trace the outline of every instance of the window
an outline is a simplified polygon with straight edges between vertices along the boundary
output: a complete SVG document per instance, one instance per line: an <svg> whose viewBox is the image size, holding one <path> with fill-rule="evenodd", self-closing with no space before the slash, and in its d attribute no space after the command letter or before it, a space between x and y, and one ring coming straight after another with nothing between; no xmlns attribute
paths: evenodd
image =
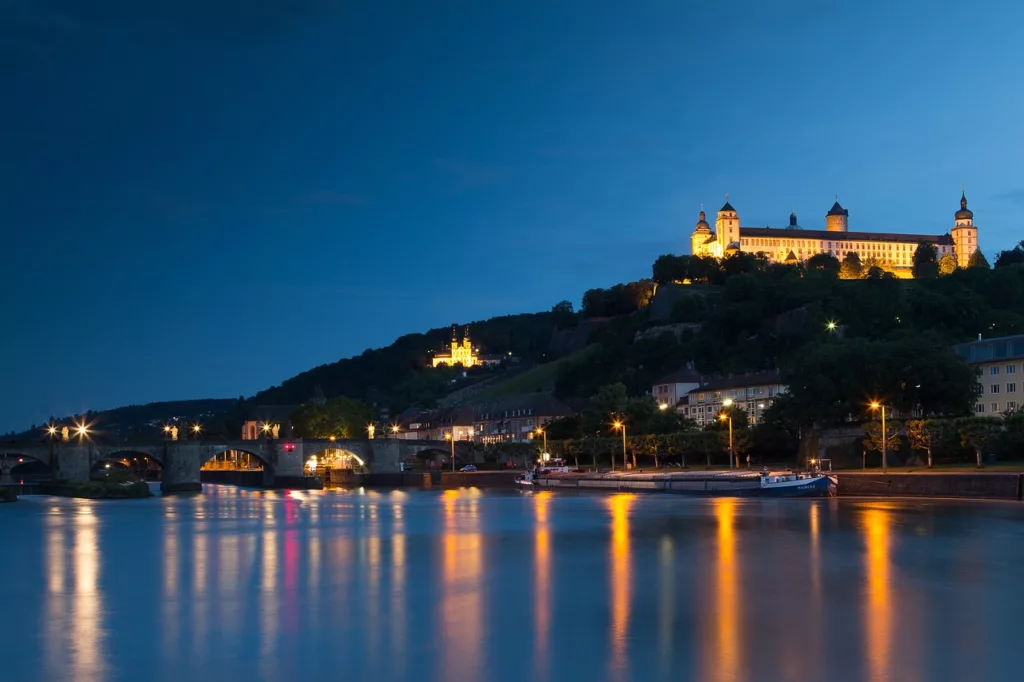
<svg viewBox="0 0 1024 682"><path fill-rule="evenodd" d="M991 402L991 412L994 413L998 413L999 411L997 402L993 402L992 404Z"/></svg>
<svg viewBox="0 0 1024 682"><path fill-rule="evenodd" d="M984 404L977 404L976 407L976 411L979 415L985 412L985 408Z"/></svg>
<svg viewBox="0 0 1024 682"><path fill-rule="evenodd" d="M999 369L1001 369L997 366L994 366L990 367L990 375L994 376L999 374Z"/></svg>
<svg viewBox="0 0 1024 682"><path fill-rule="evenodd" d="M1014 401L1007 401L1007 408L1008 410L1012 410L1016 409L1016 402Z"/></svg>
<svg viewBox="0 0 1024 682"><path fill-rule="evenodd" d="M998 384L994 384L990 385L990 393L993 394L998 394L1000 391L1000 385Z"/></svg>
<svg viewBox="0 0 1024 682"><path fill-rule="evenodd" d="M1005 369L1005 373L1008 374L1014 374L1016 369L1015 365L1007 365Z"/></svg>
<svg viewBox="0 0 1024 682"><path fill-rule="evenodd" d="M1016 384L1014 383L1007 383L1006 386L1006 392L1009 393L1015 393L1016 391Z"/></svg>

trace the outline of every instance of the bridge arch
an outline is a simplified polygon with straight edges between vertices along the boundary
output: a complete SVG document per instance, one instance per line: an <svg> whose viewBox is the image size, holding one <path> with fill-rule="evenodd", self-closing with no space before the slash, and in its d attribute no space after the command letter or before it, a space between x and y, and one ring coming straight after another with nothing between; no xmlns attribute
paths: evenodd
<svg viewBox="0 0 1024 682"><path fill-rule="evenodd" d="M52 462L25 452L0 450L0 475L7 474L13 475L26 474L52 474Z"/></svg>
<svg viewBox="0 0 1024 682"><path fill-rule="evenodd" d="M235 446L226 446L213 449L200 455L200 471L232 470L245 471L270 471L274 468L265 458L254 449Z"/></svg>
<svg viewBox="0 0 1024 682"><path fill-rule="evenodd" d="M371 463L365 453L357 452L357 448L350 447L346 444L332 443L307 444L303 451L303 469L305 473L321 473L326 469L346 469L354 471L368 471Z"/></svg>
<svg viewBox="0 0 1024 682"><path fill-rule="evenodd" d="M142 449L126 448L112 449L100 453L90 466L90 475L105 473L115 470L127 471L145 480L157 480L161 477L164 466L163 457L154 456L155 453Z"/></svg>

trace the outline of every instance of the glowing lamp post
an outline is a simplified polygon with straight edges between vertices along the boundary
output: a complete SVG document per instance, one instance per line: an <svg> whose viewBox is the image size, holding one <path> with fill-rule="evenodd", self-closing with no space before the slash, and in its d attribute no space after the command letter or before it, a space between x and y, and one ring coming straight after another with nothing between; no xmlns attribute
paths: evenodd
<svg viewBox="0 0 1024 682"><path fill-rule="evenodd" d="M726 398L722 404L726 411L721 414L720 419L723 421L728 421L729 437L729 449L730 469L735 468L733 434L733 423L731 414L728 410L732 407L733 403L732 399Z"/></svg>
<svg viewBox="0 0 1024 682"><path fill-rule="evenodd" d="M543 435L543 443L542 460L547 458L543 456L547 454L546 431L539 427L536 430L536 435Z"/></svg>
<svg viewBox="0 0 1024 682"><path fill-rule="evenodd" d="M450 441L451 448L452 472L455 472L455 440L452 432L448 432L444 434L446 439Z"/></svg>
<svg viewBox="0 0 1024 682"><path fill-rule="evenodd" d="M626 426L623 422L617 421L613 423L613 428L617 430L621 430L622 434L623 469L625 469L626 465ZM614 456L612 459L612 469L614 472ZM636 467L635 458L635 452L633 458L634 459L633 466Z"/></svg>
<svg viewBox="0 0 1024 682"><path fill-rule="evenodd" d="M882 465L882 469L883 473L887 473L887 436L885 423L886 421L886 407L877 401L873 401L870 405L871 410L880 410L881 415Z"/></svg>
<svg viewBox="0 0 1024 682"><path fill-rule="evenodd" d="M392 436L392 437L397 438L398 436L399 430L400 430L398 425L397 424L393 424L390 429Z"/></svg>

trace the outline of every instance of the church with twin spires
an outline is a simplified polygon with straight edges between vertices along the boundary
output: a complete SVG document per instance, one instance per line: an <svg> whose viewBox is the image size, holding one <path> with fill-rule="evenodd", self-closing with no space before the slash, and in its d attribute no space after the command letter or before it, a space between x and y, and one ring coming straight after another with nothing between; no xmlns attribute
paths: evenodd
<svg viewBox="0 0 1024 682"><path fill-rule="evenodd" d="M788 226L779 228L741 226L738 213L728 199L717 214L713 231L702 209L691 237L692 255L719 258L738 252L763 253L771 263L803 263L816 254L830 254L841 261L850 253L857 253L862 263L871 258L887 263L899 277L911 277L914 251L920 243L931 243L936 246L937 258L952 253L959 267L966 267L970 256L979 249L977 228L973 220L973 213L967 207L966 195L962 193L959 210L954 212L954 225L943 234L916 234L852 231L848 230L849 212L839 204L838 198L825 216L825 229L805 229L798 224L796 213L790 214Z"/></svg>

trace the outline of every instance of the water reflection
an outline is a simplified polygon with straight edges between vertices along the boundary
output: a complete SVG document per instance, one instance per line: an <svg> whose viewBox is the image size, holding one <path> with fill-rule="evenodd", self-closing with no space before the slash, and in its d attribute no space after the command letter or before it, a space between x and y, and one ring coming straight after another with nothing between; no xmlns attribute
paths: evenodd
<svg viewBox="0 0 1024 682"><path fill-rule="evenodd" d="M670 669L674 620L675 592L674 567L675 563L673 541L671 535L665 535L661 538L659 556L659 598L658 602L659 616L659 655L661 662L662 676L667 675Z"/></svg>
<svg viewBox="0 0 1024 682"><path fill-rule="evenodd" d="M736 542L734 524L737 511L736 499L722 497L713 499L713 511L717 526L715 559L712 563L711 580L713 587L714 608L713 612L716 656L713 660L708 660L702 679L730 682L741 678L741 666L740 655L743 645L739 611L740 607L739 568L736 559Z"/></svg>
<svg viewBox="0 0 1024 682"><path fill-rule="evenodd" d="M483 558L479 511L479 491L475 489L445 490L443 497L444 523L442 537L443 554L441 612L441 628L443 647L441 679L480 679L481 649L484 636L483 605Z"/></svg>
<svg viewBox="0 0 1024 682"><path fill-rule="evenodd" d="M535 527L534 538L534 581L535 586L534 603L534 679L547 679L549 668L549 653L548 648L550 624L550 534L548 519L548 509L553 493L549 491L540 491L532 495Z"/></svg>
<svg viewBox="0 0 1024 682"><path fill-rule="evenodd" d="M391 651L404 651L406 647L406 556L406 533L403 501L407 496L404 492L396 491L391 496L396 500L392 506L391 562L391 594L390 609ZM401 677L405 674L404 657L398 657L396 664L396 677Z"/></svg>
<svg viewBox="0 0 1024 682"><path fill-rule="evenodd" d="M103 680L108 675L104 645L106 634L105 607L100 586L100 558L98 546L99 519L95 514L91 503L84 503L67 510L58 510L49 516L45 525L45 563L47 573L46 608L45 664L49 679L64 678L71 669L76 679ZM71 555L67 562L69 542Z"/></svg>
<svg viewBox="0 0 1024 682"><path fill-rule="evenodd" d="M891 572L890 567L891 519L888 511L879 503L864 510L862 517L862 526L866 548L866 567L867 604L865 642L867 649L864 655L869 664L870 676L873 680L889 679L891 668L892 615L890 609Z"/></svg>
<svg viewBox="0 0 1024 682"><path fill-rule="evenodd" d="M615 494L607 499L612 518L611 564L610 582L612 623L611 632L611 660L610 665L614 678L625 679L628 665L627 654L627 639L630 615L631 579L629 512L636 496L629 494Z"/></svg>

